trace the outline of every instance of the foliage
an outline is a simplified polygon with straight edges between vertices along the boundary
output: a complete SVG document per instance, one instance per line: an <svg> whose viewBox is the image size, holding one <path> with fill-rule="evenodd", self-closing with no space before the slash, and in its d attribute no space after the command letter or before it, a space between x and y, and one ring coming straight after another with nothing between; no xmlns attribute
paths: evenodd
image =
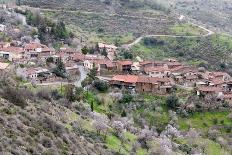
<svg viewBox="0 0 232 155"><path fill-rule="evenodd" d="M76 97L74 93L74 86L72 85L65 85L64 88L64 97L71 102L75 101Z"/></svg>
<svg viewBox="0 0 232 155"><path fill-rule="evenodd" d="M123 98L118 102L125 103L129 103L133 100L133 96L131 94L127 93L125 93L124 95L123 93Z"/></svg>
<svg viewBox="0 0 232 155"><path fill-rule="evenodd" d="M96 89L101 92L108 92L106 91L110 88L109 87L108 83L100 80L95 80L93 84Z"/></svg>
<svg viewBox="0 0 232 155"><path fill-rule="evenodd" d="M85 55L89 53L89 48L88 50L87 46L85 46L80 50L83 52L81 53Z"/></svg>
<svg viewBox="0 0 232 155"><path fill-rule="evenodd" d="M6 85L3 89L3 93L2 91L0 95L7 100L14 104L23 108L25 108L27 105L27 101L25 100L29 97L24 93L27 92L17 88L16 89Z"/></svg>
<svg viewBox="0 0 232 155"><path fill-rule="evenodd" d="M133 55L131 51L123 49L120 53L120 55L121 55L123 59L133 59Z"/></svg>
<svg viewBox="0 0 232 155"><path fill-rule="evenodd" d="M64 78L67 78L67 75L65 66L61 59L61 58L57 60L57 62L56 66L53 70L53 72L56 76Z"/></svg>
<svg viewBox="0 0 232 155"><path fill-rule="evenodd" d="M175 95L171 95L167 98L166 103L169 108L173 109L177 109L179 105L179 101L178 97L174 94Z"/></svg>

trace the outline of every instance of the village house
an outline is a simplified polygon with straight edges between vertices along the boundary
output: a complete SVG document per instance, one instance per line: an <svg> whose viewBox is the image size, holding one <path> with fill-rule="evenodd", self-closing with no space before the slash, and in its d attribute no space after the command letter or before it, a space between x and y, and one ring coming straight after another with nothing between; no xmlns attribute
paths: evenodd
<svg viewBox="0 0 232 155"><path fill-rule="evenodd" d="M106 50L107 54L107 58L111 60L112 62L114 60L116 53L117 47L114 45L110 45L102 43L98 43L98 46L101 53L103 50Z"/></svg>
<svg viewBox="0 0 232 155"><path fill-rule="evenodd" d="M228 73L224 72L210 72L209 75L211 79L218 79L224 81L228 81L232 78L231 77Z"/></svg>
<svg viewBox="0 0 232 155"><path fill-rule="evenodd" d="M33 43L35 42L27 44L26 44L24 48L24 49L26 53L28 58L33 59L42 58L46 58L53 54L54 52L54 50L50 48L49 48L45 45L44 45L37 43Z"/></svg>
<svg viewBox="0 0 232 155"><path fill-rule="evenodd" d="M40 79L38 79L39 77L44 78L46 78L46 75L50 75L51 74L49 70L45 68L37 67L39 68L17 68L16 73L17 76L20 77L25 80L34 80L38 81Z"/></svg>
<svg viewBox="0 0 232 155"><path fill-rule="evenodd" d="M117 61L116 66L117 64L117 70L121 72L130 72L132 69L133 62L130 60L119 60L121 61Z"/></svg>
<svg viewBox="0 0 232 155"><path fill-rule="evenodd" d="M138 79L138 76L134 75L116 75L113 77L112 78L110 82L111 85L114 86L121 88L131 88L131 89L136 87L136 83Z"/></svg>
<svg viewBox="0 0 232 155"><path fill-rule="evenodd" d="M106 49L107 53L112 52L116 52L117 48L115 45L110 45L102 43L98 43L98 46L101 52L102 51L105 49Z"/></svg>
<svg viewBox="0 0 232 155"><path fill-rule="evenodd" d="M163 95L171 92L172 90L173 85L171 84L171 80L167 78L159 78L143 76L129 75L116 75L111 79L110 83L112 86L116 86L120 88L125 87L123 88L135 89L136 92L141 93L145 93L143 92L150 93L151 93Z"/></svg>
<svg viewBox="0 0 232 155"><path fill-rule="evenodd" d="M160 67L164 65L165 63L162 61L142 61L144 62L140 62L140 70L141 72L145 72L146 67L147 68L154 67Z"/></svg>
<svg viewBox="0 0 232 155"><path fill-rule="evenodd" d="M81 54L83 53L78 52L74 54L73 54L69 57L71 57L71 60L76 61L74 62L80 63L84 62L85 58L85 55Z"/></svg>
<svg viewBox="0 0 232 155"><path fill-rule="evenodd" d="M10 47L0 49L0 57L2 57L4 59L11 61L22 59L24 56L24 52L23 48L19 47L14 47L10 46Z"/></svg>
<svg viewBox="0 0 232 155"><path fill-rule="evenodd" d="M93 60L85 60L84 63L84 67L88 69L93 69L93 67L96 67L98 72L103 71L101 70L108 71L112 70L117 67L116 66L112 61L111 61L107 59L97 59Z"/></svg>
<svg viewBox="0 0 232 155"><path fill-rule="evenodd" d="M223 89L218 87L202 86L204 87L200 87L196 89L197 93L197 95L203 97L207 97L214 96L219 97L223 95Z"/></svg>
<svg viewBox="0 0 232 155"><path fill-rule="evenodd" d="M157 94L163 95L172 92L173 85L171 84L171 80L168 78L161 78L153 77L139 76L137 81L136 84L136 92L143 93L143 92Z"/></svg>
<svg viewBox="0 0 232 155"><path fill-rule="evenodd" d="M83 64L85 68L90 70L93 69L93 68L95 64L94 64L93 60L84 60Z"/></svg>
<svg viewBox="0 0 232 155"><path fill-rule="evenodd" d="M168 66L167 66L163 65L165 66L153 67L149 67L144 69L145 73L150 77L157 77L161 78L168 77L171 75L170 69L168 69Z"/></svg>

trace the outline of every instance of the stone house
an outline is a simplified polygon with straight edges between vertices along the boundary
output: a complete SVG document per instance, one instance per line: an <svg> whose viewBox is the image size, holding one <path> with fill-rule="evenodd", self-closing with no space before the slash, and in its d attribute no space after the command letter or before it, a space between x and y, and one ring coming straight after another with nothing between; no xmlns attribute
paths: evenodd
<svg viewBox="0 0 232 155"><path fill-rule="evenodd" d="M142 93L144 92L148 93L164 95L164 94L171 93L173 87L169 78L163 78L151 77L139 76L139 77L136 84L136 92Z"/></svg>
<svg viewBox="0 0 232 155"><path fill-rule="evenodd" d="M116 62L117 68L118 71L123 72L131 72L132 67L133 63L131 60L121 60Z"/></svg>
<svg viewBox="0 0 232 155"><path fill-rule="evenodd" d="M24 48L18 47L14 47L10 46L10 47L0 49L0 57L2 57L2 58L7 60L12 61L16 60L21 59L24 57L24 53L25 53L23 49Z"/></svg>
<svg viewBox="0 0 232 155"><path fill-rule="evenodd" d="M144 68L146 69L144 70L146 74L150 77L157 77L161 78L168 77L172 74L171 73L170 69L166 66L164 65L165 66L153 67Z"/></svg>

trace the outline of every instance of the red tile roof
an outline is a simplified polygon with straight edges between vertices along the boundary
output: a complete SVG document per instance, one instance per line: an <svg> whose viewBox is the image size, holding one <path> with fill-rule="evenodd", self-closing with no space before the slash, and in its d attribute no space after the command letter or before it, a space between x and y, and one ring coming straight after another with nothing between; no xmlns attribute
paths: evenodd
<svg viewBox="0 0 232 155"><path fill-rule="evenodd" d="M138 76L132 75L117 75L113 77L112 80L113 81L119 81L127 83L136 83L138 79Z"/></svg>
<svg viewBox="0 0 232 155"><path fill-rule="evenodd" d="M24 52L23 48L19 47L15 47L9 46L11 47L3 48L2 47L1 51L13 53L17 53L15 54L19 53L17 54L22 53Z"/></svg>
<svg viewBox="0 0 232 155"><path fill-rule="evenodd" d="M151 77L143 76L139 76L137 82L142 83L150 83L155 84L159 82L170 82L170 79L169 78L165 78Z"/></svg>
<svg viewBox="0 0 232 155"><path fill-rule="evenodd" d="M112 80L113 81L118 81L128 83L148 83L157 84L159 82L170 82L170 79L168 78L162 78L152 77L144 76L128 75L117 75L113 77Z"/></svg>
<svg viewBox="0 0 232 155"><path fill-rule="evenodd" d="M97 60L93 60L94 63L98 65L106 65L108 67L114 67L114 65L112 61L108 59L101 59Z"/></svg>
<svg viewBox="0 0 232 155"><path fill-rule="evenodd" d="M130 60L120 60L122 61L117 61L118 64L123 65L132 65L134 63Z"/></svg>
<svg viewBox="0 0 232 155"><path fill-rule="evenodd" d="M38 48L48 48L46 47L48 46L37 43L28 43L30 44L26 44L24 48L26 50L34 50Z"/></svg>
<svg viewBox="0 0 232 155"><path fill-rule="evenodd" d="M148 67L143 70L146 72L160 72L169 71L171 70L163 66L158 66L160 67Z"/></svg>
<svg viewBox="0 0 232 155"><path fill-rule="evenodd" d="M205 86L206 87L202 87L198 88L199 91L204 92L222 92L222 88L217 87L213 87Z"/></svg>

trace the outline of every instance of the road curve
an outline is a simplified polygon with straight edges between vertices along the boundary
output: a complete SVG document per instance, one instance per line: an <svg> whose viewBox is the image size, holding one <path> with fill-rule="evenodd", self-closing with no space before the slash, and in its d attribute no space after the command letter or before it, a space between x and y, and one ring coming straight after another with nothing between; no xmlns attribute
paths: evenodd
<svg viewBox="0 0 232 155"><path fill-rule="evenodd" d="M189 22L190 24L198 27L204 30L205 31L207 31L207 34L203 35L198 35L200 36L195 35L191 36L183 35L154 35L156 34L152 35L147 35L139 37L131 43L130 44L126 44L122 45L123 48L127 48L128 49L139 43L143 38L150 37L163 37L178 38L193 38L206 37L214 34L214 32L202 26Z"/></svg>

